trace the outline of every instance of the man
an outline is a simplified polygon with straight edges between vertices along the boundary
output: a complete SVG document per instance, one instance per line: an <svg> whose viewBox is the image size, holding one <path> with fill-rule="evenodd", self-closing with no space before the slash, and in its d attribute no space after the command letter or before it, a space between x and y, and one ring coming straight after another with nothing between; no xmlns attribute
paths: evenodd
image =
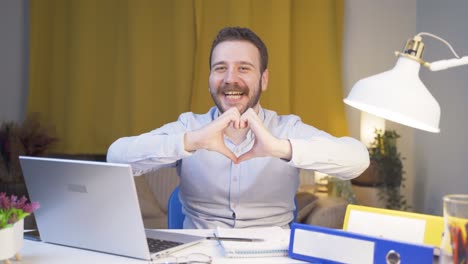
<svg viewBox="0 0 468 264"><path fill-rule="evenodd" d="M262 92L268 88L268 56L266 47L260 38L253 32L246 28L228 27L221 30L212 45L210 56L209 90L216 106L205 114L183 113L176 122L170 123L152 131L138 136L119 139L110 146L107 157L109 162L130 163L136 175L167 166L176 166L180 177L180 198L185 212L184 228L246 227L273 226L287 227L293 219L294 199L299 183L299 172L301 168L315 170L345 179L356 177L369 166L369 157L366 147L358 141L348 137L336 138L309 125L302 123L299 117L293 115L279 116L274 112L260 107L259 100Z"/></svg>

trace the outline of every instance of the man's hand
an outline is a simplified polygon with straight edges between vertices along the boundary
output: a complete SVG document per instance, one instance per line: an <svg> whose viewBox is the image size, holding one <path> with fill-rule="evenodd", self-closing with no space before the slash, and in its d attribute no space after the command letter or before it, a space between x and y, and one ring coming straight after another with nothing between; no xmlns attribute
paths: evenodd
<svg viewBox="0 0 468 264"><path fill-rule="evenodd" d="M257 157L275 157L287 160L290 160L292 156L292 152L291 147L289 140L279 139L272 135L264 126L257 113L250 107L241 117L240 122L242 124L248 125L251 130L255 135L255 141L253 147L249 151L237 158L239 163L243 161Z"/></svg>
<svg viewBox="0 0 468 264"><path fill-rule="evenodd" d="M225 112L215 120L206 126L197 130L185 133L184 142L186 151L194 151L198 149L205 149L218 152L230 159L235 163L237 163L257 157L275 157L287 160L291 159L292 153L290 141L276 138L266 129L255 111L251 108L246 111L242 116L235 106ZM225 129L231 125L235 129L241 129L249 127L255 135L255 141L253 146L249 151L238 157L225 145L224 140Z"/></svg>
<svg viewBox="0 0 468 264"><path fill-rule="evenodd" d="M194 151L198 149L206 149L212 151L217 151L233 161L235 163L239 163L237 156L224 144L224 131L230 124L236 129L241 129L246 127L246 122L241 120L239 110L235 107L228 110L212 122L206 126L194 131L187 132L184 137L184 142L186 151Z"/></svg>

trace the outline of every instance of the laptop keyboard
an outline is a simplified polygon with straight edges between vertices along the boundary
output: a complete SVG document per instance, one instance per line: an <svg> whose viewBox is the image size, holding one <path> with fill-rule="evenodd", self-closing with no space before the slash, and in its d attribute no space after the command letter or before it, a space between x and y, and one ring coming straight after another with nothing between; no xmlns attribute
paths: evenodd
<svg viewBox="0 0 468 264"><path fill-rule="evenodd" d="M157 239L147 238L147 240L150 252L152 253L159 252L163 250L177 246L183 244L183 243Z"/></svg>

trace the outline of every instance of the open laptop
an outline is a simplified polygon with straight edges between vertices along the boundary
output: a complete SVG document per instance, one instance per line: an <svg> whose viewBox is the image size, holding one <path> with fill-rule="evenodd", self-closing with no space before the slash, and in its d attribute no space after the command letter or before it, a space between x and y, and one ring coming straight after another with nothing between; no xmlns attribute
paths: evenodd
<svg viewBox="0 0 468 264"><path fill-rule="evenodd" d="M154 259L200 242L204 239L203 237L153 230L145 230L138 201L136 189L130 165L101 162L20 156L20 161L26 184L31 200L39 202L41 207L34 213L39 231L41 240L46 242L136 258L149 260ZM158 244L160 240L164 240L162 248L151 252L149 244Z"/></svg>

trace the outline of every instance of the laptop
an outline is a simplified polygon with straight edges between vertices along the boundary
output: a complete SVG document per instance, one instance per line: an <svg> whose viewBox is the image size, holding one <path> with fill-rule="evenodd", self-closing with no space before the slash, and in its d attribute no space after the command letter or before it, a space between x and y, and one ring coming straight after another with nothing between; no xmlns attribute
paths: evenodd
<svg viewBox="0 0 468 264"><path fill-rule="evenodd" d="M139 204L131 166L127 164L117 164L102 162L20 156L20 162L28 191L31 199L40 203L40 208L34 213L41 240L45 242L147 260L155 259L203 241L203 237L167 232L159 230L145 230ZM150 250L149 244L163 244L161 249Z"/></svg>

